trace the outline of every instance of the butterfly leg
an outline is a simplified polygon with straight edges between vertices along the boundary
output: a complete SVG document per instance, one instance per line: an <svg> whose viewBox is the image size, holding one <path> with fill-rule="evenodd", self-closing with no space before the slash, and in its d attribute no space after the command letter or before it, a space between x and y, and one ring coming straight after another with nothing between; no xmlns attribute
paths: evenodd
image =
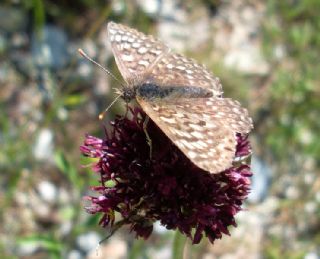
<svg viewBox="0 0 320 259"><path fill-rule="evenodd" d="M152 156L152 141L147 131L147 126L150 118L148 117L150 116L146 116L146 117L143 123L143 129L146 136L147 142L149 146L150 150L149 149L150 160Z"/></svg>

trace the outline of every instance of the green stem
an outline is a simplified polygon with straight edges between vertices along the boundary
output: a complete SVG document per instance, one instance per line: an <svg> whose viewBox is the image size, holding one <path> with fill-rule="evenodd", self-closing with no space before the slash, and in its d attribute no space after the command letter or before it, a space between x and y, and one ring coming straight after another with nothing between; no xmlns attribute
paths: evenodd
<svg viewBox="0 0 320 259"><path fill-rule="evenodd" d="M45 22L45 11L44 4L42 0L33 0L32 6L33 8L33 20L34 26L36 30L36 31L38 34L43 27ZM40 36L42 36L41 34Z"/></svg>
<svg viewBox="0 0 320 259"><path fill-rule="evenodd" d="M186 243L186 236L182 235L179 230L176 230L176 231L173 242L172 253L172 259L183 259L184 248Z"/></svg>

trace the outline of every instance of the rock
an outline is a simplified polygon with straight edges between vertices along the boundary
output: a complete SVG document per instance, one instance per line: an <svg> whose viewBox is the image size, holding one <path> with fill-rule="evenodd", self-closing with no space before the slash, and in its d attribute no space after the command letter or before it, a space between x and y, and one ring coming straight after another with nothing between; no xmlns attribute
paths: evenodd
<svg viewBox="0 0 320 259"><path fill-rule="evenodd" d="M87 253L95 250L97 247L101 238L99 234L95 232L91 231L78 236L76 242L79 248L83 251Z"/></svg>
<svg viewBox="0 0 320 259"><path fill-rule="evenodd" d="M316 252L310 252L308 253L304 256L304 259L320 259L319 253L318 255Z"/></svg>
<svg viewBox="0 0 320 259"><path fill-rule="evenodd" d="M231 233L231 237L224 237L220 240L216 240L214 245L209 245L209 249L211 257L207 254L206 258L221 258L225 259L238 258L244 258L253 259L260 258L260 252L262 248L263 233L264 233L265 216L259 213L251 211L242 211L237 214L237 228L230 228Z"/></svg>
<svg viewBox="0 0 320 259"><path fill-rule="evenodd" d="M102 259L106 258L111 259L125 259L127 254L127 246L126 242L117 238L113 236L113 237L101 245L95 248L97 248L98 249L93 250L88 254L87 258L90 259Z"/></svg>
<svg viewBox="0 0 320 259"><path fill-rule="evenodd" d="M261 3L257 3L256 6L248 4L247 1L242 0L240 1L226 1L219 9L218 15L213 20L215 31L213 39L216 48L223 53L223 61L225 66L243 73L252 74L263 75L267 74L270 68L268 63L263 58L261 46L262 44L260 35L261 23L264 16L264 5Z"/></svg>
<svg viewBox="0 0 320 259"><path fill-rule="evenodd" d="M47 160L52 161L53 157L53 151L54 147L53 138L54 138L53 133L50 129L41 129L39 133L33 148L33 154L36 159L41 160Z"/></svg>
<svg viewBox="0 0 320 259"><path fill-rule="evenodd" d="M144 12L145 13L150 16L153 17L153 16L158 14L160 10L161 5L161 1L157 0L137 0L137 3L139 6Z"/></svg>
<svg viewBox="0 0 320 259"><path fill-rule="evenodd" d="M188 13L186 9L181 8L176 1L163 0L162 3L159 15L162 19L159 20L158 27L158 37L163 41L171 48L178 52L178 53L182 53L186 50L196 50L202 44L206 44L209 38L209 15L207 11L203 6L199 4L194 6Z"/></svg>
<svg viewBox="0 0 320 259"><path fill-rule="evenodd" d="M23 8L16 8L12 7L0 6L0 30L9 33L25 30L27 25L27 18Z"/></svg>
<svg viewBox="0 0 320 259"><path fill-rule="evenodd" d="M35 61L38 66L48 67L54 69L61 69L66 66L70 59L69 54L67 51L67 47L68 43L67 37L64 31L58 27L50 25L45 25L40 32L35 32L32 36L32 55Z"/></svg>
<svg viewBox="0 0 320 259"><path fill-rule="evenodd" d="M6 38L7 37L4 37L1 33L0 35L0 54L1 54L5 53L8 47L8 42Z"/></svg>
<svg viewBox="0 0 320 259"><path fill-rule="evenodd" d="M255 156L252 156L252 161L251 165L253 174L251 187L251 191L248 197L248 201L253 203L257 203L262 201L267 197L270 183L271 183L271 178L272 172L270 167L262 160Z"/></svg>
<svg viewBox="0 0 320 259"><path fill-rule="evenodd" d="M76 250L73 250L69 252L67 256L67 259L83 259L84 257L80 251Z"/></svg>
<svg viewBox="0 0 320 259"><path fill-rule="evenodd" d="M58 193L57 189L55 185L48 181L42 181L38 184L38 188L37 188L41 198L45 201L49 203L52 203L56 201L57 197L57 193Z"/></svg>
<svg viewBox="0 0 320 259"><path fill-rule="evenodd" d="M36 242L32 242L30 243L26 242L21 244L17 247L17 253L18 255L23 257L24 256L30 256L34 254L40 247L40 245L35 243Z"/></svg>

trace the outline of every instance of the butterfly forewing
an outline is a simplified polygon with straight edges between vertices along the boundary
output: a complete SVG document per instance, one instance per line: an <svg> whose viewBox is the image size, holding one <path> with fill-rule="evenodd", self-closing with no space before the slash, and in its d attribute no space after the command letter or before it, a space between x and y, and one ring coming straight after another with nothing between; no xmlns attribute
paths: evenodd
<svg viewBox="0 0 320 259"><path fill-rule="evenodd" d="M195 60L187 58L181 55L170 52L163 56L152 68L147 75L146 81L154 83L158 85L167 86L189 86L200 87L208 89L212 91L214 96L222 96L222 87L220 82L218 78L216 77L205 68L205 66L198 64Z"/></svg>
<svg viewBox="0 0 320 259"><path fill-rule="evenodd" d="M123 77L126 81L130 83L137 78L145 78L144 74L149 70L152 65L166 53L169 51L169 48L161 42L155 39L151 36L147 36L142 33L123 25L110 22L108 25L108 38L111 44L111 47L114 54L117 65Z"/></svg>
<svg viewBox="0 0 320 259"><path fill-rule="evenodd" d="M122 75L127 82L137 81L153 83L162 86L192 86L206 88L211 90L216 97L222 95L222 87L218 78L211 73L202 65L198 64L195 60L187 58L178 54L172 53L168 47L160 41L151 36L142 33L123 25L110 22L108 25L108 34L117 64Z"/></svg>

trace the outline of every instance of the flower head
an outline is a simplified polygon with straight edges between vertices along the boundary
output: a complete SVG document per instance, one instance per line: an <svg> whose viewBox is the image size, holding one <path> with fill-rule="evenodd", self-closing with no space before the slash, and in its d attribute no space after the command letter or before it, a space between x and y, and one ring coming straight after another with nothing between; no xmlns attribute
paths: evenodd
<svg viewBox="0 0 320 259"><path fill-rule="evenodd" d="M223 234L229 234L228 227L231 225L236 226L234 215L241 210L242 203L249 193L250 178L252 174L249 165L242 161L237 162L230 168L219 174L210 174L194 165L166 136L150 119L147 128L147 132L152 141L152 157L143 124L146 117L145 113L139 108L129 109L127 115L123 117L118 116L112 123L112 130L106 133L105 139L101 139L87 135L81 150L84 155L97 158L98 162L93 166L93 170L100 174L100 185L92 188L100 195L87 197L92 203L86 208L89 213L102 213L100 224L105 227L110 225L114 230L126 223L138 237L148 238L152 232L154 222L158 221L168 229L176 229L192 239L193 243L199 243L204 233L212 243ZM237 135L236 158L250 156L250 147L246 136ZM115 223L115 212L119 213L123 219Z"/></svg>

